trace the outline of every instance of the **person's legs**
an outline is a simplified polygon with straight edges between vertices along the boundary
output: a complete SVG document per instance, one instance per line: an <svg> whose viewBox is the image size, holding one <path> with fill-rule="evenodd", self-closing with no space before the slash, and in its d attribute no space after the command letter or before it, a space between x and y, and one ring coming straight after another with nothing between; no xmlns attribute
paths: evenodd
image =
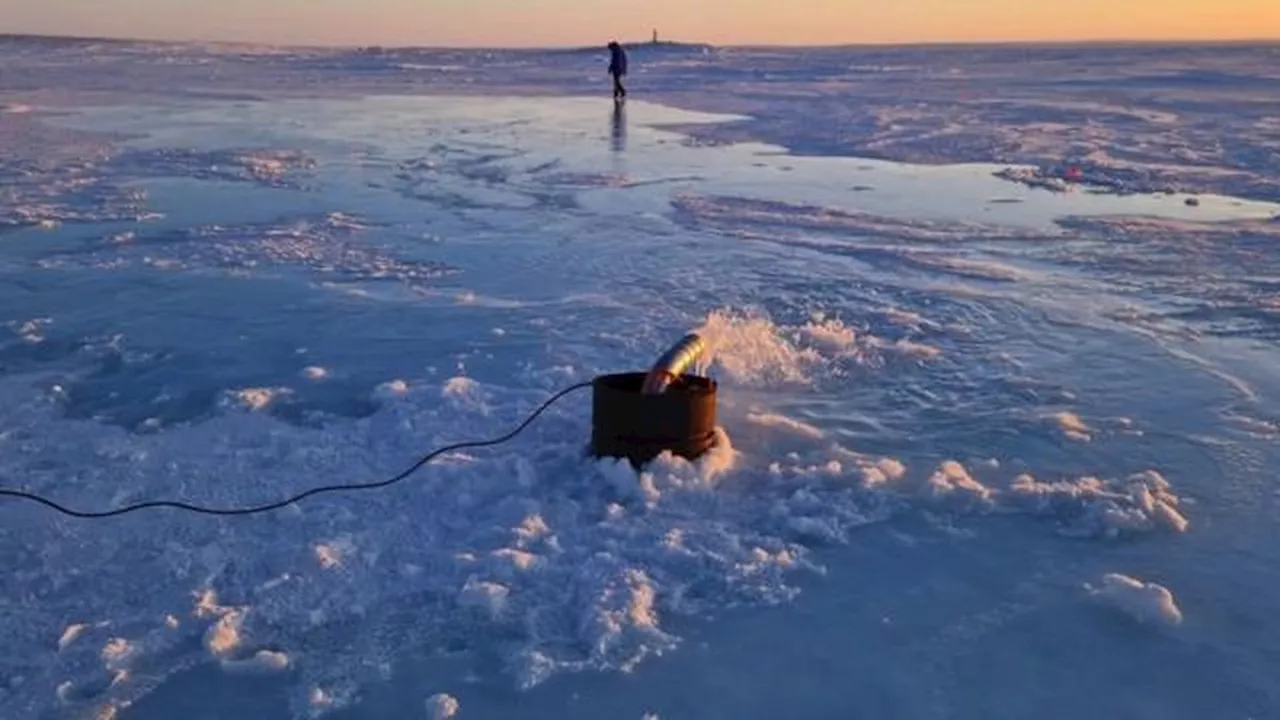
<svg viewBox="0 0 1280 720"><path fill-rule="evenodd" d="M613 76L614 85L613 94L615 99L626 97L626 90L622 83L620 74L615 73Z"/></svg>

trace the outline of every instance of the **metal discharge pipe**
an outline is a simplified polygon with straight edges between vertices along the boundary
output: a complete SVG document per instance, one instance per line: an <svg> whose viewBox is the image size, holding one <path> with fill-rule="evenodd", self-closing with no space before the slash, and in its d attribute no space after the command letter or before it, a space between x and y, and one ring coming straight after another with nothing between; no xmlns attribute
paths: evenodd
<svg viewBox="0 0 1280 720"><path fill-rule="evenodd" d="M702 337L696 333L689 333L658 358L645 377L641 392L646 395L659 395L665 392L669 386L684 374L686 370L693 366L705 351L707 346Z"/></svg>

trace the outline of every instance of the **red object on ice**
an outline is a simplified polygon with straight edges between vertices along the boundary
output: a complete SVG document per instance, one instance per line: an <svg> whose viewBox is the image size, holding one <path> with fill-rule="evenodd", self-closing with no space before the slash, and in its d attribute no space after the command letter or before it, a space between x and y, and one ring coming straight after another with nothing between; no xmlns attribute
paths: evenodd
<svg viewBox="0 0 1280 720"><path fill-rule="evenodd" d="M1067 169L1067 175L1068 179L1075 181L1080 180L1082 174L1080 169L1076 166L1072 166Z"/></svg>

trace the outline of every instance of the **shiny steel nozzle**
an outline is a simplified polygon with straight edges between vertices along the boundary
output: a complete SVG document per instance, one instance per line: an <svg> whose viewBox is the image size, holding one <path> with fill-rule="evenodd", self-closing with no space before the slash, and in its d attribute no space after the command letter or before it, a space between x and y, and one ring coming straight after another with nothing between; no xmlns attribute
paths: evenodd
<svg viewBox="0 0 1280 720"><path fill-rule="evenodd" d="M664 353L649 370L642 387L642 394L661 394L679 377L696 362L706 349L706 342L697 333L690 333L683 338Z"/></svg>

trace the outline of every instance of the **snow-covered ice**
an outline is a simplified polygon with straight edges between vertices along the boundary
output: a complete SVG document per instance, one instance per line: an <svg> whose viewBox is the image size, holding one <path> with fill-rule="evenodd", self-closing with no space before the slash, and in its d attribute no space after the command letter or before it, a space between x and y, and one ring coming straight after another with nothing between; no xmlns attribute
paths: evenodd
<svg viewBox="0 0 1280 720"><path fill-rule="evenodd" d="M556 390L604 372L641 369L686 331L702 332L721 391L716 446L696 463L665 455L643 469L586 457L589 399L571 395L508 445L449 453L402 484L375 492L322 495L266 516L214 519L162 510L97 522L61 518L38 506L0 499L0 704L5 718L744 717L1268 717L1280 703L1271 619L1280 573L1273 546L1280 321L1280 48L1259 45L820 49L636 48L633 99L616 109L597 83L602 52L291 49L2 37L0 85L0 482L90 510L161 498L226 507L274 501L315 486L386 479L437 445L502 435ZM1078 598L1085 598L1177 632L1137 633Z"/></svg>

